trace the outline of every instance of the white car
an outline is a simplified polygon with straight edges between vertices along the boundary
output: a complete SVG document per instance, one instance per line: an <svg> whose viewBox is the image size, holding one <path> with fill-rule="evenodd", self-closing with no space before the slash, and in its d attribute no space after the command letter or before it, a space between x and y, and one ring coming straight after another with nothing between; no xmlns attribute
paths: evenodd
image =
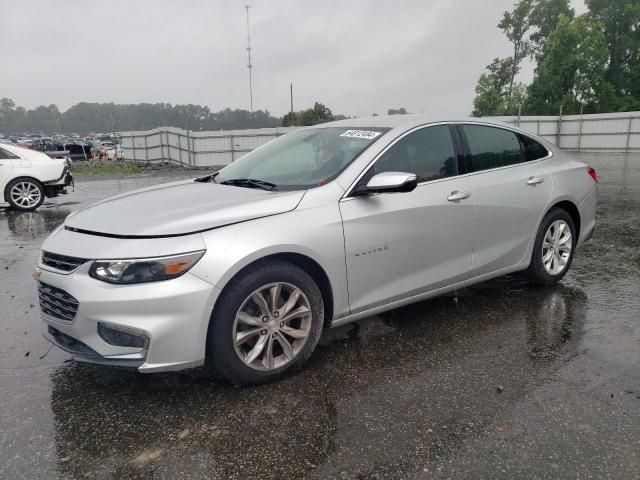
<svg viewBox="0 0 640 480"><path fill-rule="evenodd" d="M124 151L123 147L119 144L118 143L115 147L111 148L110 148L106 151L106 155L109 160L120 160L124 159Z"/></svg>
<svg viewBox="0 0 640 480"><path fill-rule="evenodd" d="M3 196L0 200L0 204L7 204L14 209L24 211L33 210L39 207L46 197L54 197L61 193L66 193L66 187L74 184L68 163L65 159L52 158L41 152L9 144L0 143L0 186Z"/></svg>

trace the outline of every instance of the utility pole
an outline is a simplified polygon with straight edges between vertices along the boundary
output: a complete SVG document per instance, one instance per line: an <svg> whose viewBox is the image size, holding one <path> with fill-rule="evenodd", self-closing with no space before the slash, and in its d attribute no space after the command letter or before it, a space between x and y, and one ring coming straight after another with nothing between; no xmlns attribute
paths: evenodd
<svg viewBox="0 0 640 480"><path fill-rule="evenodd" d="M246 11L247 33L247 48L246 48L248 55L248 64L247 66L249 74L249 83L250 105L250 111L253 112L253 103L252 80L252 72L251 53L250 28L249 16L249 12L250 6L246 5L245 7Z"/></svg>
<svg viewBox="0 0 640 480"><path fill-rule="evenodd" d="M291 122L290 126L294 126L294 116L293 97L293 87L291 82L290 87L290 100L291 118Z"/></svg>

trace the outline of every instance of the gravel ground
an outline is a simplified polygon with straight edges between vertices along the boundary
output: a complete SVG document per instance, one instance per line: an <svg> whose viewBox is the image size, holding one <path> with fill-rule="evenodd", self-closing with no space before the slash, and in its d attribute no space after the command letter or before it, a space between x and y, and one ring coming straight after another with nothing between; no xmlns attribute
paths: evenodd
<svg viewBox="0 0 640 480"><path fill-rule="evenodd" d="M601 176L597 231L591 241L578 251L571 270L559 286L529 289L517 276L499 279L328 332L304 371L283 381L255 388L235 388L209 380L198 372L149 376L77 363L42 339L35 285L30 275L43 240L72 210L97 200L132 189L193 175L189 173L162 173L117 179L94 178L78 181L75 193L46 202L37 213L0 212L0 478L355 478L571 478L640 479L640 158L593 154L585 157Z"/></svg>

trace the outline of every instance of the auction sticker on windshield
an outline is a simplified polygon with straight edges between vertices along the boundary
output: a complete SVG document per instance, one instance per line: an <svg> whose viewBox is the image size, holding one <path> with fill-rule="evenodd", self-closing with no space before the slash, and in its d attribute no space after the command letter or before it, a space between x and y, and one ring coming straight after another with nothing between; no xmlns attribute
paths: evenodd
<svg viewBox="0 0 640 480"><path fill-rule="evenodd" d="M342 137L349 137L356 138L371 139L375 138L381 134L381 132L374 131L356 130L349 130L339 135Z"/></svg>

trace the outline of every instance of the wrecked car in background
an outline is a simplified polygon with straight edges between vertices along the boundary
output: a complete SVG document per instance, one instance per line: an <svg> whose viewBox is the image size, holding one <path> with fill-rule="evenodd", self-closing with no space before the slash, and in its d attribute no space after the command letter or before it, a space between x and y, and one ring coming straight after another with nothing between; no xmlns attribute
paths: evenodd
<svg viewBox="0 0 640 480"><path fill-rule="evenodd" d="M10 144L0 142L0 189L3 193L3 201L15 210L26 211L33 210L39 207L46 197L54 197L61 193L66 193L66 187L73 185L73 179L70 170L69 162L63 158L52 158L44 153Z"/></svg>

